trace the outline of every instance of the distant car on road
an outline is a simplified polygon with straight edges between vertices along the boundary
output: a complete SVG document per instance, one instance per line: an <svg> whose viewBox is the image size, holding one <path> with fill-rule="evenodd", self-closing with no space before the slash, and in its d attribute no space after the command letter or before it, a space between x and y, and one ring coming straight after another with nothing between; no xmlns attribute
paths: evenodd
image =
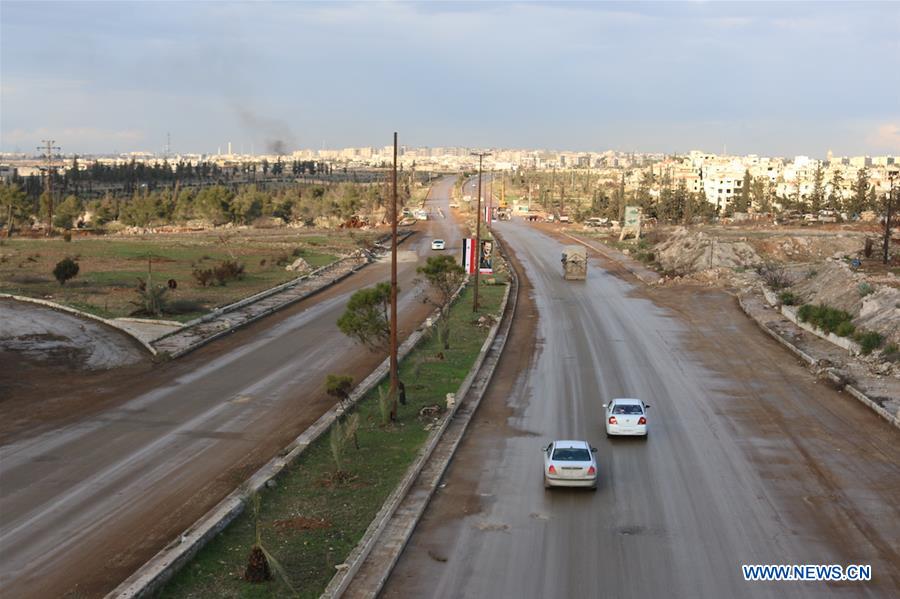
<svg viewBox="0 0 900 599"><path fill-rule="evenodd" d="M459 208L459 204L458 203L454 201L455 202L450 202L449 205L450 208L453 209Z"/></svg>
<svg viewBox="0 0 900 599"><path fill-rule="evenodd" d="M606 431L607 437L614 436L648 436L647 408L651 407L639 399L629 398L617 398L604 405L606 409Z"/></svg>
<svg viewBox="0 0 900 599"><path fill-rule="evenodd" d="M444 250L445 248L445 241L441 239L435 239L432 241L431 248L433 250Z"/></svg>
<svg viewBox="0 0 900 599"><path fill-rule="evenodd" d="M543 475L545 489L556 486L569 487L586 487L596 491L598 476L598 468L594 454L597 450L584 441L576 440L556 440L542 449L544 466Z"/></svg>

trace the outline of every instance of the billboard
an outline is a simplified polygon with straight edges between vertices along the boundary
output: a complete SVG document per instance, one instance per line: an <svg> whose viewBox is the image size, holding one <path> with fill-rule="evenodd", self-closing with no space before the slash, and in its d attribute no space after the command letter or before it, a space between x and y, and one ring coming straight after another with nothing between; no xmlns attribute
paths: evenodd
<svg viewBox="0 0 900 599"><path fill-rule="evenodd" d="M481 240L481 245L479 253L479 272L482 274L492 274L493 272L492 264L493 242L492 240Z"/></svg>
<svg viewBox="0 0 900 599"><path fill-rule="evenodd" d="M477 266L479 274L493 274L492 262L493 246L493 240L480 240L480 247L476 250L476 240L473 238L465 238L462 244L462 265L466 274L474 274Z"/></svg>

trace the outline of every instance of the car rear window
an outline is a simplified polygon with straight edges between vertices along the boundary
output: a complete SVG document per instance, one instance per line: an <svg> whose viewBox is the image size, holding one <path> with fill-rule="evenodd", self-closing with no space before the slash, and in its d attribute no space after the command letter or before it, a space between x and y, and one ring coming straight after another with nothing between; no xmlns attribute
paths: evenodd
<svg viewBox="0 0 900 599"><path fill-rule="evenodd" d="M639 415L643 413L641 406L636 404L618 404L614 407L613 414L632 415Z"/></svg>
<svg viewBox="0 0 900 599"><path fill-rule="evenodd" d="M553 460L562 461L590 461L590 452L583 448L556 448L553 455Z"/></svg>

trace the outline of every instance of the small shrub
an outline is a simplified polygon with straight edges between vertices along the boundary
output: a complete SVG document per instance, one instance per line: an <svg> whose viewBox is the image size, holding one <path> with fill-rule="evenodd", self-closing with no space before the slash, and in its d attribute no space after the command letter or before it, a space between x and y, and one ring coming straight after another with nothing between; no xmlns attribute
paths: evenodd
<svg viewBox="0 0 900 599"><path fill-rule="evenodd" d="M779 265L769 263L757 267L757 272L762 278L765 283L772 289L776 291L790 286L791 282L783 267Z"/></svg>
<svg viewBox="0 0 900 599"><path fill-rule="evenodd" d="M205 307L204 304L195 300L183 298L169 302L166 307L166 313L174 315L197 313L205 311Z"/></svg>
<svg viewBox="0 0 900 599"><path fill-rule="evenodd" d="M858 285L858 290L860 297L865 297L870 294L874 292L873 288L868 282L863 282Z"/></svg>
<svg viewBox="0 0 900 599"><path fill-rule="evenodd" d="M804 304L798 311L798 318L803 322L807 322L821 329L827 333L834 333L842 323L851 321L851 315L845 311L833 308L823 304L814 305L810 304Z"/></svg>
<svg viewBox="0 0 900 599"><path fill-rule="evenodd" d="M788 291L783 291L778 297L782 304L789 306L795 305L797 299L792 292Z"/></svg>
<svg viewBox="0 0 900 599"><path fill-rule="evenodd" d="M854 335L854 339L860 344L862 353L868 355L883 344L884 340L882 335L874 331L863 331L861 330Z"/></svg>
<svg viewBox="0 0 900 599"><path fill-rule="evenodd" d="M855 326L849 321L844 321L839 324L835 329L835 334L841 337L848 337L854 334L855 330Z"/></svg>
<svg viewBox="0 0 900 599"><path fill-rule="evenodd" d="M65 282L73 278L79 273L80 267L76 261L68 257L67 257L57 263L52 273L61 286L65 285Z"/></svg>
<svg viewBox="0 0 900 599"><path fill-rule="evenodd" d="M302 257L307 252L303 249L304 248L298 247L293 250L291 255L296 258L297 257Z"/></svg>
<svg viewBox="0 0 900 599"><path fill-rule="evenodd" d="M811 279L818 275L817 270L813 269L811 269L807 272L806 277L807 279Z"/></svg>
<svg viewBox="0 0 900 599"><path fill-rule="evenodd" d="M278 266L285 266L291 262L290 255L284 253L279 256L272 261Z"/></svg>
<svg viewBox="0 0 900 599"><path fill-rule="evenodd" d="M200 286L205 287L209 286L212 282L215 277L212 269L205 269L195 268L192 272L192 276Z"/></svg>
<svg viewBox="0 0 900 599"><path fill-rule="evenodd" d="M70 230L66 230L63 235L63 238L64 242L71 242L72 238L72 235Z"/></svg>
<svg viewBox="0 0 900 599"><path fill-rule="evenodd" d="M139 278L135 290L139 299L131 302L139 308L132 315L161 316L167 309L167 295L169 291L169 287L162 285L152 285L148 286L145 280Z"/></svg>
<svg viewBox="0 0 900 599"><path fill-rule="evenodd" d="M215 279L218 281L219 285L225 285L228 281L242 279L244 272L244 265L234 260L225 260L216 267L213 272Z"/></svg>

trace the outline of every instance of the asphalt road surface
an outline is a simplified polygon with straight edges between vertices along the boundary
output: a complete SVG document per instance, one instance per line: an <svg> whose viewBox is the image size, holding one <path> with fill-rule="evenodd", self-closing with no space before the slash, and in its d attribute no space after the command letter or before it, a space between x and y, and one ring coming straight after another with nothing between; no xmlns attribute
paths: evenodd
<svg viewBox="0 0 900 599"><path fill-rule="evenodd" d="M592 258L587 282L564 281L561 276L561 242L518 220L494 225L517 257L532 289L531 305L520 306L510 341L514 353L503 357L489 391L442 483L381 595L385 597L617 597L900 597L900 450L898 431L851 397L819 383L735 308L734 300L720 291L696 288L644 290L614 265ZM601 487L595 491L542 488L541 447L554 438L585 439L597 447ZM741 564L872 564L872 582L744 582ZM640 397L651 405L649 439L605 439L601 404L614 397Z"/></svg>
<svg viewBox="0 0 900 599"><path fill-rule="evenodd" d="M389 278L389 259L365 269L319 295L137 378L131 391L102 410L62 427L15 439L0 447L0 596L9 597L103 596L281 449L334 404L322 391L327 373L351 374L359 382L384 358L361 348L340 333L335 324L353 290ZM431 312L414 280L420 259L431 254L431 238L442 237L447 241L447 253L459 250L459 230L446 205L455 178L447 177L434 186L427 206L446 215L416 226L421 231L400 246L399 261L401 337L412 331Z"/></svg>

